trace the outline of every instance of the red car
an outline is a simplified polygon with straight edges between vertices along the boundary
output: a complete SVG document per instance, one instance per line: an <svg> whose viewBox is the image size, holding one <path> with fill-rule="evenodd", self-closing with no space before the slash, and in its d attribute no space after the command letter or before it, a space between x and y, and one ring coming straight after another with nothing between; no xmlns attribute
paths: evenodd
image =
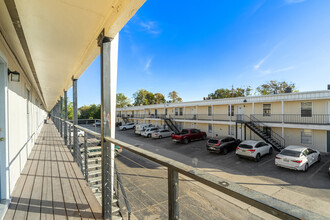
<svg viewBox="0 0 330 220"><path fill-rule="evenodd" d="M172 139L174 142L178 142L186 144L194 140L198 140L202 139L202 140L206 139L207 136L205 132L201 132L200 130L192 128L193 129L183 129L180 134L172 134Z"/></svg>

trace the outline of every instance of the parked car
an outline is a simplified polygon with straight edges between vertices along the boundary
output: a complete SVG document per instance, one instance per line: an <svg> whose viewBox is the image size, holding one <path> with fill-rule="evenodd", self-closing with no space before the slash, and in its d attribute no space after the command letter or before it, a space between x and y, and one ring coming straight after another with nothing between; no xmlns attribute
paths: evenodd
<svg viewBox="0 0 330 220"><path fill-rule="evenodd" d="M201 132L199 129L195 129L193 128L191 129L183 129L180 134L173 134L171 135L172 139L174 142L178 142L186 144L194 140L198 140L202 139L202 140L206 139L207 136L205 132Z"/></svg>
<svg viewBox="0 0 330 220"><path fill-rule="evenodd" d="M159 130L159 128L155 127L151 127L147 128L144 132L143 131L141 135L145 137L151 138L149 137L151 137L153 132L155 132Z"/></svg>
<svg viewBox="0 0 330 220"><path fill-rule="evenodd" d="M153 133L152 134L152 138L157 138L159 139L167 137L171 137L172 134L174 134L174 132L167 129L159 129L159 130Z"/></svg>
<svg viewBox="0 0 330 220"><path fill-rule="evenodd" d="M134 129L135 127L135 123L128 123L126 124L125 124L119 127L121 129L119 130L123 130Z"/></svg>
<svg viewBox="0 0 330 220"><path fill-rule="evenodd" d="M330 165L328 171L329 177L330 175Z"/></svg>
<svg viewBox="0 0 330 220"><path fill-rule="evenodd" d="M79 129L78 128L77 135L79 137L83 137L84 135L84 131L83 131ZM74 131L72 126L71 130L70 134L71 132L71 137L73 137L74 136L73 131Z"/></svg>
<svg viewBox="0 0 330 220"><path fill-rule="evenodd" d="M136 125L135 130L135 134L141 135L141 133L147 129L147 128L153 126L150 124L138 124L140 125Z"/></svg>
<svg viewBox="0 0 330 220"><path fill-rule="evenodd" d="M236 155L241 158L243 157L246 158L252 158L256 161L259 162L262 156L273 153L273 149L271 145L266 143L262 141L251 140L248 140L241 142L237 148L236 149Z"/></svg>
<svg viewBox="0 0 330 220"><path fill-rule="evenodd" d="M235 150L237 146L241 143L241 140L233 138L234 137L226 136L228 137L213 138L209 139L206 143L206 146L207 150L211 152L222 153L225 155L230 151Z"/></svg>
<svg viewBox="0 0 330 220"><path fill-rule="evenodd" d="M96 121L93 125L94 127L98 127L101 126L101 121Z"/></svg>
<svg viewBox="0 0 330 220"><path fill-rule="evenodd" d="M321 162L321 156L319 151L306 147L302 146L298 146L290 145L283 149L280 153L276 155L275 160L275 165L278 166L290 169L298 170L306 172L310 166L317 162Z"/></svg>

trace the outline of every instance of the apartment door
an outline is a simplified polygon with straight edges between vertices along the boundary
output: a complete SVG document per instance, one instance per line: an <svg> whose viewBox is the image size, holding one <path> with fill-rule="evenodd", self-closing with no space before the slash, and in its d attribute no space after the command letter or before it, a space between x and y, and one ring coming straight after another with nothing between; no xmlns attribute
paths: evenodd
<svg viewBox="0 0 330 220"><path fill-rule="evenodd" d="M237 108L237 120L240 121L244 121L244 105L238 105Z"/></svg>
<svg viewBox="0 0 330 220"><path fill-rule="evenodd" d="M327 131L327 152L330 152L330 131Z"/></svg>
<svg viewBox="0 0 330 220"><path fill-rule="evenodd" d="M190 111L191 119L195 119L194 110L194 108L191 108Z"/></svg>
<svg viewBox="0 0 330 220"><path fill-rule="evenodd" d="M8 104L7 98L8 78L7 65L0 55L0 200L5 199L9 199L9 173L7 168L8 162L8 158L6 157L8 154L8 107L7 102Z"/></svg>
<svg viewBox="0 0 330 220"><path fill-rule="evenodd" d="M27 113L27 138L28 140L31 134L30 133L30 93L29 89L26 89L26 102L27 106L26 104L27 110L26 109Z"/></svg>

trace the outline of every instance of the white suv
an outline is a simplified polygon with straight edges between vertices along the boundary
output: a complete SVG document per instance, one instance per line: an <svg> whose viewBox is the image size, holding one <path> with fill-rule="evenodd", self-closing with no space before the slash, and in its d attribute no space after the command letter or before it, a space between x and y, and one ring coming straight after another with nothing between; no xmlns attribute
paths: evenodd
<svg viewBox="0 0 330 220"><path fill-rule="evenodd" d="M242 157L248 158L252 158L256 161L258 162L262 156L273 153L273 149L271 145L266 143L262 141L248 140L246 140L239 144L239 145L236 149L236 155L241 158Z"/></svg>
<svg viewBox="0 0 330 220"><path fill-rule="evenodd" d="M159 128L155 127L151 127L147 128L144 132L143 131L141 135L145 137L151 138L149 137L151 137L153 132L155 132L159 130Z"/></svg>
<svg viewBox="0 0 330 220"><path fill-rule="evenodd" d="M120 126L120 130L134 129L135 127L135 123L127 123L127 124Z"/></svg>

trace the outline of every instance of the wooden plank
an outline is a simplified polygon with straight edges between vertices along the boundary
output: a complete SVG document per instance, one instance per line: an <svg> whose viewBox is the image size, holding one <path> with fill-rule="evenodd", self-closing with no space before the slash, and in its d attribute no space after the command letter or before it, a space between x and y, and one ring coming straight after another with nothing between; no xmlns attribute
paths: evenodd
<svg viewBox="0 0 330 220"><path fill-rule="evenodd" d="M14 189L11 195L12 197L12 199L5 216L4 215L4 220L9 220L13 219L18 202L26 181L28 173L32 163L32 160L27 160L27 162L24 167L22 171L22 173L19 178L15 185ZM30 154L30 159L34 157L36 151L32 150Z"/></svg>
<svg viewBox="0 0 330 220"><path fill-rule="evenodd" d="M34 186L35 176L38 165L38 160L40 155L40 151L37 150L32 161L32 163L29 171L27 177L26 181L18 202L15 213L14 218L17 219L26 219L27 217L28 210L31 196L33 187Z"/></svg>
<svg viewBox="0 0 330 220"><path fill-rule="evenodd" d="M98 219L102 219L102 208L98 201L97 200L88 184L84 178L83 173L82 175L81 171L78 166L75 162L70 162L72 168L75 174L80 185L80 187L84 194L86 199L87 200L95 218ZM72 157L71 153L68 151L65 152L68 158Z"/></svg>
<svg viewBox="0 0 330 220"><path fill-rule="evenodd" d="M52 177L51 160L51 148L49 145L45 145L45 163L44 172L43 177L44 175L43 184L42 198L41 205L41 219L44 220L49 220L53 219L53 211L52 192L52 180L51 175Z"/></svg>
<svg viewBox="0 0 330 220"><path fill-rule="evenodd" d="M63 192L64 202L64 204L66 208L66 213L69 219L81 219L79 213L75 198L73 194L70 182L68 178L67 172L65 167L64 162L58 162L58 166L59 170L61 184ZM58 161L63 161L62 156L60 150L60 146L58 145L54 147L56 147L58 151L56 153L56 157Z"/></svg>
<svg viewBox="0 0 330 220"><path fill-rule="evenodd" d="M88 202L85 197L83 192L80 187L80 185L74 172L72 169L70 162L66 155L65 149L62 149L61 154L62 152L62 157L65 165L70 182L73 192L74 195L76 199L77 204L80 214L83 219L94 219L94 216L89 206ZM64 148L65 148L65 146L61 146Z"/></svg>

